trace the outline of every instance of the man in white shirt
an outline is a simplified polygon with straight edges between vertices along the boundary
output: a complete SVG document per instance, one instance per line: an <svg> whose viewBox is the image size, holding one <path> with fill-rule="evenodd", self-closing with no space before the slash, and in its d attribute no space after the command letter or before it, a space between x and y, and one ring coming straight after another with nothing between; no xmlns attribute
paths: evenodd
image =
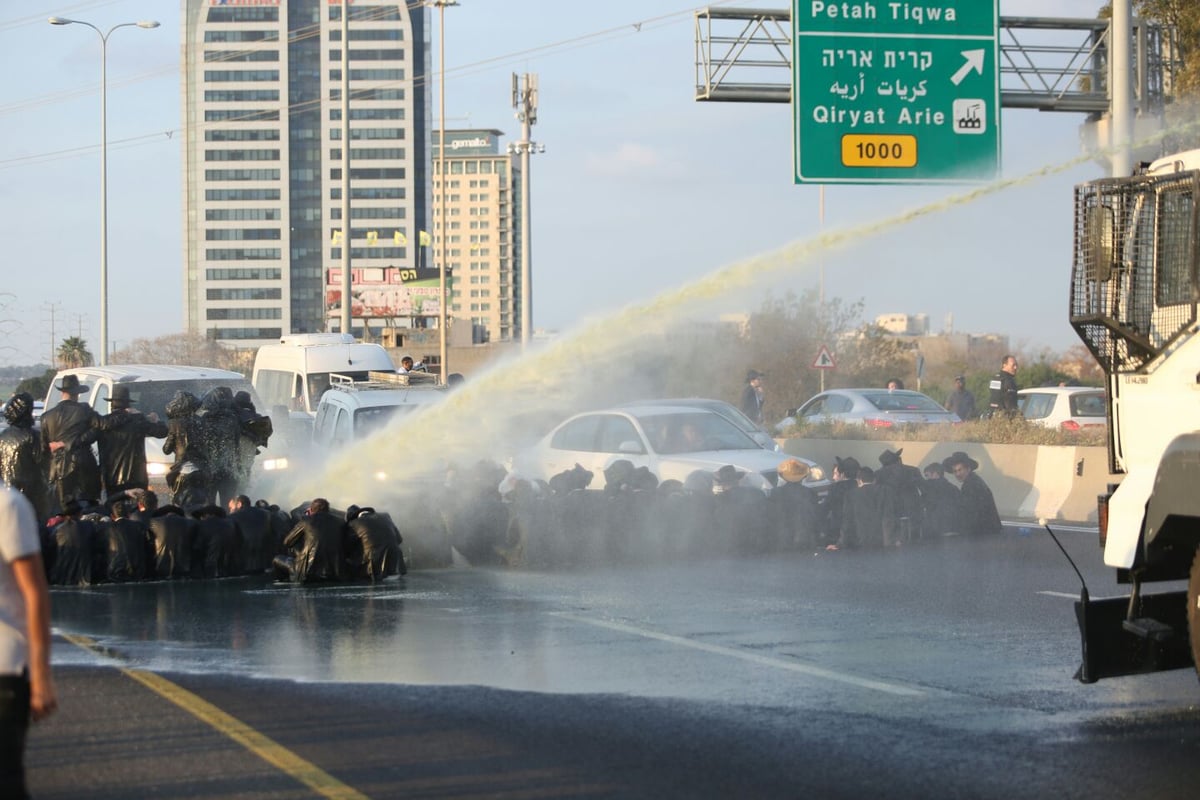
<svg viewBox="0 0 1200 800"><path fill-rule="evenodd" d="M39 721L56 710L57 702L50 669L50 602L33 507L24 496L6 485L0 488L0 784L6 797L27 798L23 763L25 740L30 720Z"/></svg>

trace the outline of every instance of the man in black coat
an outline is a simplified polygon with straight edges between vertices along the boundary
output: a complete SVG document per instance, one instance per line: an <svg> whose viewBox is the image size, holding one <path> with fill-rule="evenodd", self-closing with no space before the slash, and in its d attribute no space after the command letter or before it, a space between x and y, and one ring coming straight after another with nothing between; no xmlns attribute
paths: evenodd
<svg viewBox="0 0 1200 800"><path fill-rule="evenodd" d="M239 495L229 501L229 519L235 522L241 533L242 539L242 573L249 575L260 575L270 569L277 549L271 514L267 509L256 507L246 495Z"/></svg>
<svg viewBox="0 0 1200 800"><path fill-rule="evenodd" d="M939 462L932 462L924 468L925 481L923 485L922 498L924 509L923 538L928 541L940 541L943 537L960 533L963 529L960 490L945 478L943 465Z"/></svg>
<svg viewBox="0 0 1200 800"><path fill-rule="evenodd" d="M890 488L876 482L874 471L868 467L861 467L857 473L857 489L847 496L842 536L833 549L852 548L876 548L899 545L897 533L894 500Z"/></svg>
<svg viewBox="0 0 1200 800"><path fill-rule="evenodd" d="M402 536L387 513L376 513L373 508L351 505L346 512L347 525L350 534L347 538L347 559L352 577L369 579L373 582L395 574L405 575L407 570L400 547Z"/></svg>
<svg viewBox="0 0 1200 800"><path fill-rule="evenodd" d="M944 468L952 472L961 485L960 493L965 529L963 533L971 535L985 535L1002 533L1003 527L991 490L977 473L979 464L963 451L957 451L943 461Z"/></svg>
<svg viewBox="0 0 1200 800"><path fill-rule="evenodd" d="M116 384L108 401L111 405L110 413L98 418L96 435L101 473L106 494L113 496L130 489L147 489L149 484L145 448L145 438L163 438L168 434L167 425L159 420L156 413L145 415L131 407L135 404L127 384Z"/></svg>
<svg viewBox="0 0 1200 800"><path fill-rule="evenodd" d="M275 557L274 564L277 578L298 583L339 580L345 576L344 520L330 511L328 501L323 498L315 498L285 539L284 546L292 555Z"/></svg>
<svg viewBox="0 0 1200 800"><path fill-rule="evenodd" d="M875 474L876 483L890 489L895 517L895 535L901 540L909 542L919 539L922 527L922 510L921 492L924 482L920 468L902 463L902 447L894 451L884 450L878 458L881 465Z"/></svg>
<svg viewBox="0 0 1200 800"><path fill-rule="evenodd" d="M61 510L70 499L94 501L100 497L100 470L90 447L96 438L98 415L91 407L77 400L79 395L88 391L90 386L80 383L77 375L68 373L56 387L62 393L60 402L41 416L40 423L44 459L49 463L48 480Z"/></svg>
<svg viewBox="0 0 1200 800"><path fill-rule="evenodd" d="M62 520L52 530L50 534L54 555L48 578L51 584L89 586L99 577L94 574L98 552L101 546L96 529L92 522L81 518L82 509L78 501L68 501L62 512Z"/></svg>
<svg viewBox="0 0 1200 800"><path fill-rule="evenodd" d="M106 579L113 582L137 581L147 577L149 534L145 524L129 517L130 503L127 495L119 495L115 498L109 498L111 517L101 528L107 551L107 562Z"/></svg>
<svg viewBox="0 0 1200 800"><path fill-rule="evenodd" d="M166 405L168 433L163 445L163 454L174 455L175 459L167 474L167 483L172 493L171 502L181 507L189 508L211 504L212 500L208 466L205 462L200 442L201 438L200 424L195 412L200 408L200 400L192 393L180 390Z"/></svg>
<svg viewBox="0 0 1200 800"><path fill-rule="evenodd" d="M807 549L816 545L819 533L819 498L815 490L803 484L810 471L804 462L794 458L785 460L779 465L778 472L781 483L771 493L770 500L776 511L777 527L777 545L786 550L798 548Z"/></svg>
<svg viewBox="0 0 1200 800"><path fill-rule="evenodd" d="M215 504L195 509L190 512L197 522L193 551L193 576L208 578L217 578L241 575L243 563L242 551L243 547L241 531L235 522L227 517L225 510Z"/></svg>
<svg viewBox="0 0 1200 800"><path fill-rule="evenodd" d="M151 574L160 579L175 579L192 577L193 572L194 545L197 526L197 521L184 515L184 510L174 504L153 509L147 522L153 551Z"/></svg>
<svg viewBox="0 0 1200 800"><path fill-rule="evenodd" d="M20 392L13 395L4 406L3 413L8 425L0 434L0 480L22 493L33 504L39 524L44 524L49 516L46 468L40 434L35 428L33 416L34 404L32 396L26 392Z"/></svg>

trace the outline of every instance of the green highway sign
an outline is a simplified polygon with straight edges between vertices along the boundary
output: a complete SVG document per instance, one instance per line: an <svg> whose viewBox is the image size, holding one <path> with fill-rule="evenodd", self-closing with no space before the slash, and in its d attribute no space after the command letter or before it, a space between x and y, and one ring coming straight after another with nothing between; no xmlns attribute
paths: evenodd
<svg viewBox="0 0 1200 800"><path fill-rule="evenodd" d="M793 61L794 177L796 183L889 183L990 181L998 176L1000 163L1000 97L998 59L998 0L865 0L838 2L831 0L793 0Z"/></svg>

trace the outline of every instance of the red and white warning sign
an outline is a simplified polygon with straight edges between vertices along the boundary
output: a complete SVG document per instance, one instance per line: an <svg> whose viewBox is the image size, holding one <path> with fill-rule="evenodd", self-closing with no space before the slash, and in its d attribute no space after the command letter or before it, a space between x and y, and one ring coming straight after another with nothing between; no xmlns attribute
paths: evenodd
<svg viewBox="0 0 1200 800"><path fill-rule="evenodd" d="M828 370L836 369L836 361L826 345L822 345L812 365L812 368Z"/></svg>

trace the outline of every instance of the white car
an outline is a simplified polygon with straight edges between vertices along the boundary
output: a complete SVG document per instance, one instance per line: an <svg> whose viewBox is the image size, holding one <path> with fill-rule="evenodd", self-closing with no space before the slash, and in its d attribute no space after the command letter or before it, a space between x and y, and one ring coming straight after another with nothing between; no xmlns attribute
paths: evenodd
<svg viewBox="0 0 1200 800"><path fill-rule="evenodd" d="M366 438L381 430L394 418L411 412L425 405L439 401L445 394L445 387L437 384L436 376L424 373L396 374L370 371L364 380L355 380L353 376L330 373L330 388L323 393L317 406L312 432L312 443L319 449L333 450Z"/></svg>
<svg viewBox="0 0 1200 800"><path fill-rule="evenodd" d="M1018 390L1018 405L1025 418L1031 423L1045 427L1073 431L1089 428L1101 429L1107 426L1106 393L1103 388L1091 387L1042 387Z"/></svg>
<svg viewBox="0 0 1200 800"><path fill-rule="evenodd" d="M578 464L593 473L593 488L603 488L603 471L617 460L626 459L636 467L645 466L661 481L674 479L683 482L694 470L714 471L727 464L747 473L742 482L768 492L777 484L779 464L790 456L764 449L721 414L694 406L646 405L630 404L616 408L578 414L564 421L535 445L514 457L513 470L522 478L546 480ZM804 483L821 491L829 484L816 462L801 459L810 467L810 476Z"/></svg>

